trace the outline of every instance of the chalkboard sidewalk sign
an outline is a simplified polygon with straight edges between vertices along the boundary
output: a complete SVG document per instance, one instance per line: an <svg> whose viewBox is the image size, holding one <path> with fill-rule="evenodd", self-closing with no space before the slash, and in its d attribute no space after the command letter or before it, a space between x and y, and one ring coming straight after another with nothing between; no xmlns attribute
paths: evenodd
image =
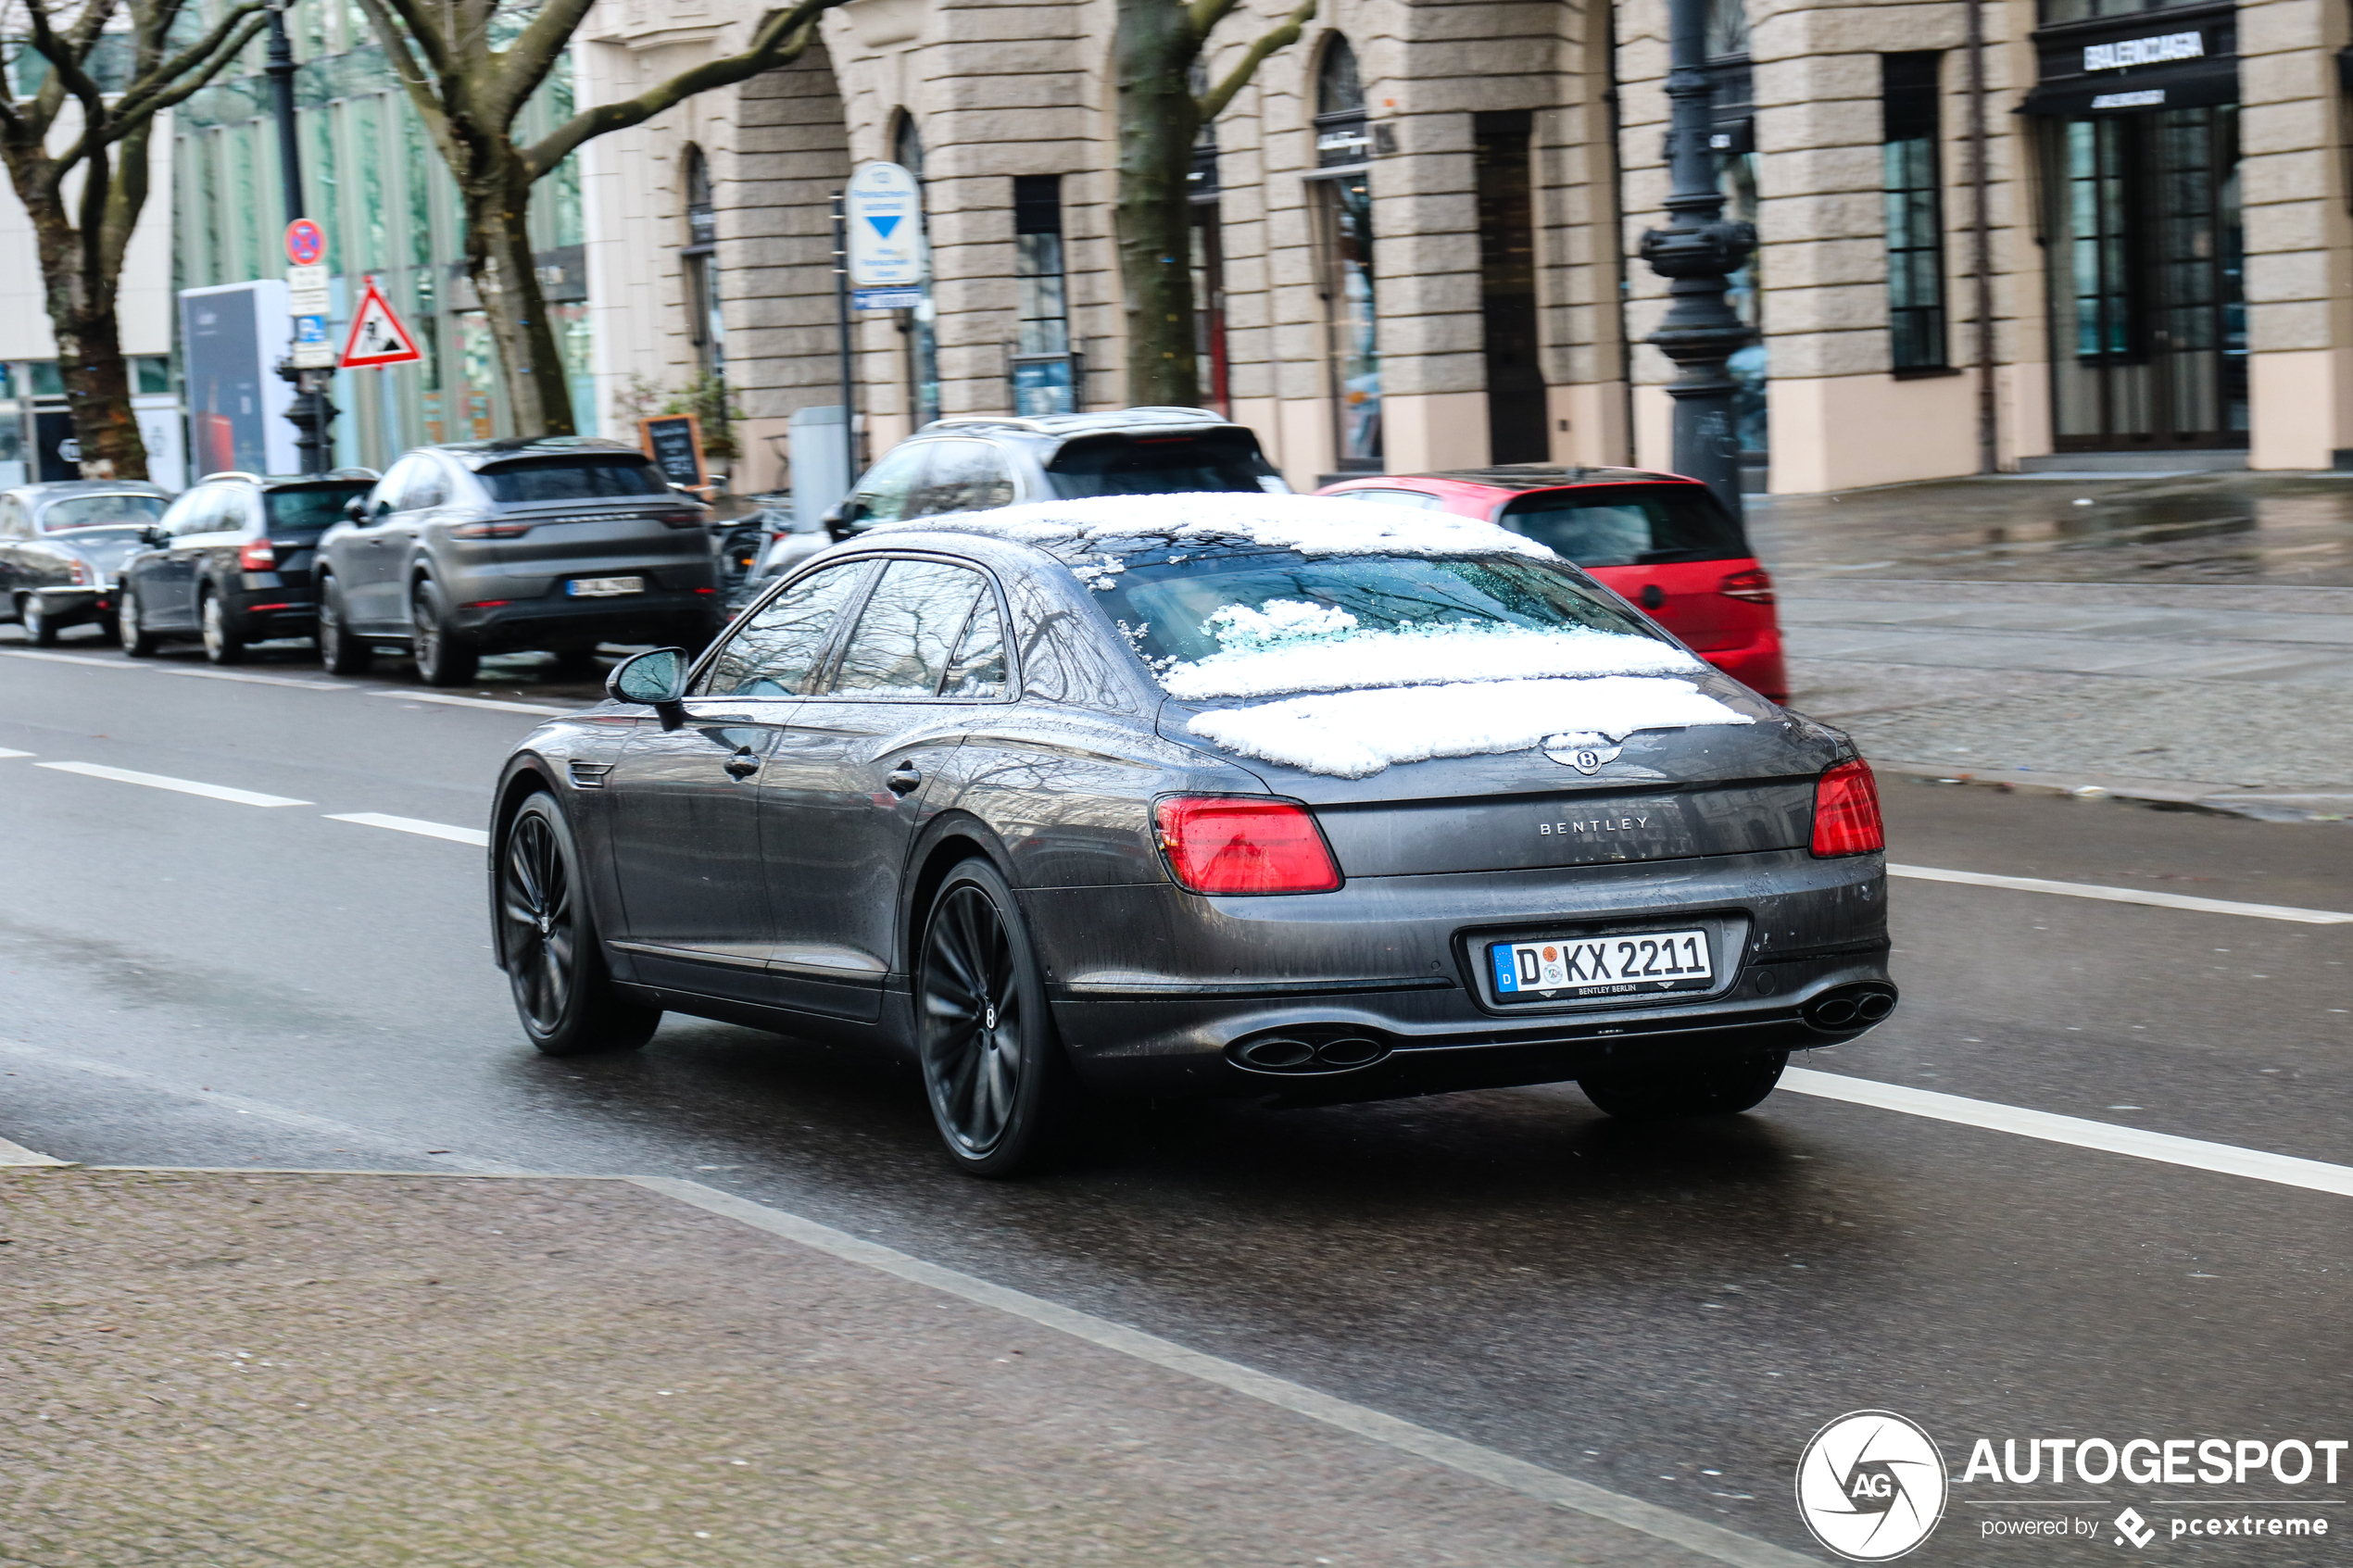
<svg viewBox="0 0 2353 1568"><path fill-rule="evenodd" d="M668 482L699 492L708 490L698 418L693 413L648 417L640 420L641 445Z"/></svg>

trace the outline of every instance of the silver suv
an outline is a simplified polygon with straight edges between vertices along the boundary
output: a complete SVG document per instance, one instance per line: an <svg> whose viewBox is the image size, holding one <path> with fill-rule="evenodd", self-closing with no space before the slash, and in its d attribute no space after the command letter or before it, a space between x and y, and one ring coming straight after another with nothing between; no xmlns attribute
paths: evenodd
<svg viewBox="0 0 2353 1568"><path fill-rule="evenodd" d="M393 643L411 649L424 683L442 687L468 683L481 653L542 649L584 665L600 642L668 643L700 648L723 623L706 507L667 483L643 453L618 441L548 436L445 445L411 450L320 541L317 634L323 661L338 675L364 672L376 645Z"/></svg>

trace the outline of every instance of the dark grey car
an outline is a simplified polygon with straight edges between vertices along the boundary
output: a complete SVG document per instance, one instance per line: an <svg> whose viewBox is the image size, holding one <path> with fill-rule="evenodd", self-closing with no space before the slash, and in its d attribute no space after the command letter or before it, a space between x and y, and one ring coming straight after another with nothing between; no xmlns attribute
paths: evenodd
<svg viewBox="0 0 2353 1568"><path fill-rule="evenodd" d="M540 727L511 756L497 793L490 863L496 946L528 1035L550 1053L642 1045L663 1009L912 1051L920 1062L945 1142L967 1169L994 1175L1025 1164L1069 1119L1076 1088L1331 1102L1574 1078L1608 1111L1639 1116L1736 1112L1770 1092L1790 1050L1849 1039L1892 1010L1878 808L1869 771L1843 735L1772 705L1719 673L1543 546L1480 522L1315 498L1176 495L1020 508L882 528L817 558L762 599L691 670L675 651L642 655L613 672L609 704Z"/></svg>
<svg viewBox="0 0 2353 1568"><path fill-rule="evenodd" d="M88 621L111 631L115 594L123 562L143 546L145 533L165 511L172 493L158 485L141 481L69 481L18 486L0 492L0 618L16 620L34 646L53 646L61 629Z"/></svg>
<svg viewBox="0 0 2353 1568"><path fill-rule="evenodd" d="M209 474L173 502L122 568L115 611L118 638L130 657L146 658L173 638L197 638L213 664L241 663L250 643L313 636L316 623L311 565L321 536L378 477L371 469L346 469L320 476L264 476L234 470Z"/></svg>
<svg viewBox="0 0 2353 1568"><path fill-rule="evenodd" d="M322 659L336 674L361 673L378 644L409 647L427 684L454 685L472 681L480 654L539 649L583 660L602 642L675 642L699 648L715 633L723 617L705 506L671 486L636 448L596 438L560 437L455 444L412 450L394 464L346 521L329 531L320 546L319 633Z"/></svg>

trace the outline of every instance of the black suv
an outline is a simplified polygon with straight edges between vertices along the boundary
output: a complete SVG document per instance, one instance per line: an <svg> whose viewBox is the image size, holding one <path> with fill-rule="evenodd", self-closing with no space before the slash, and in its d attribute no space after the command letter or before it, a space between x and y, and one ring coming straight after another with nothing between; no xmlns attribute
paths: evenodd
<svg viewBox="0 0 2353 1568"><path fill-rule="evenodd" d="M341 675L364 671L378 643L408 646L425 684L445 687L469 683L484 652L542 650L584 663L600 642L681 644L698 650L717 633L723 617L706 506L671 485L638 449L597 437L505 438L418 448L403 456L321 543L320 646L328 669Z"/></svg>
<svg viewBox="0 0 2353 1568"><path fill-rule="evenodd" d="M877 523L926 515L1062 498L1209 491L1288 492L1289 488L1265 458L1253 433L1207 409L1176 407L1142 407L1114 411L1032 418L981 416L950 418L929 422L871 466L837 510L837 536L843 537Z"/></svg>
<svg viewBox="0 0 2353 1568"><path fill-rule="evenodd" d="M150 657L164 639L200 637L212 663L240 663L249 643L314 634L315 608L311 584L313 552L322 533L343 516L345 505L366 493L376 477L371 470L340 470L322 477L268 477L239 471L211 473L174 501L145 535L146 547L124 561L115 608L122 648L132 657Z"/></svg>

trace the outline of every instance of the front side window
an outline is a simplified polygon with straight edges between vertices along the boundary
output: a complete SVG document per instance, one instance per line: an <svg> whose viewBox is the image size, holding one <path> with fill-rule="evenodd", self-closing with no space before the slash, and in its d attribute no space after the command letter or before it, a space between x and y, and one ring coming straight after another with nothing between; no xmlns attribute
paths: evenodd
<svg viewBox="0 0 2353 1568"><path fill-rule="evenodd" d="M668 488L659 470L642 456L614 453L528 458L481 470L478 476L495 501L501 504L597 499L667 495Z"/></svg>
<svg viewBox="0 0 2353 1568"><path fill-rule="evenodd" d="M909 505L932 444L905 444L889 451L863 476L850 499L855 508L854 522L861 524L897 521L909 514Z"/></svg>
<svg viewBox="0 0 2353 1568"><path fill-rule="evenodd" d="M217 532L234 523L221 521L233 496L227 485L208 485L191 493L175 508L170 531L174 537L184 537Z"/></svg>
<svg viewBox="0 0 2353 1568"><path fill-rule="evenodd" d="M142 494L124 494L73 496L49 504L41 513L41 531L47 533L89 526L123 525L143 526L153 523L164 513L167 504L163 497ZM15 502L9 502L5 516L16 517Z"/></svg>
<svg viewBox="0 0 2353 1568"><path fill-rule="evenodd" d="M974 440L951 440L930 444L931 460L904 514L910 517L989 508L1010 504L1013 497L1013 480L1003 455L990 444Z"/></svg>
<svg viewBox="0 0 2353 1568"><path fill-rule="evenodd" d="M870 571L871 562L860 560L821 570L784 590L735 629L702 678L697 696L790 696L804 695L840 614Z"/></svg>
<svg viewBox="0 0 2353 1568"><path fill-rule="evenodd" d="M873 697L928 697L937 696L975 605L988 594L988 583L975 571L948 563L902 559L891 561L867 601L828 689L828 695Z"/></svg>

